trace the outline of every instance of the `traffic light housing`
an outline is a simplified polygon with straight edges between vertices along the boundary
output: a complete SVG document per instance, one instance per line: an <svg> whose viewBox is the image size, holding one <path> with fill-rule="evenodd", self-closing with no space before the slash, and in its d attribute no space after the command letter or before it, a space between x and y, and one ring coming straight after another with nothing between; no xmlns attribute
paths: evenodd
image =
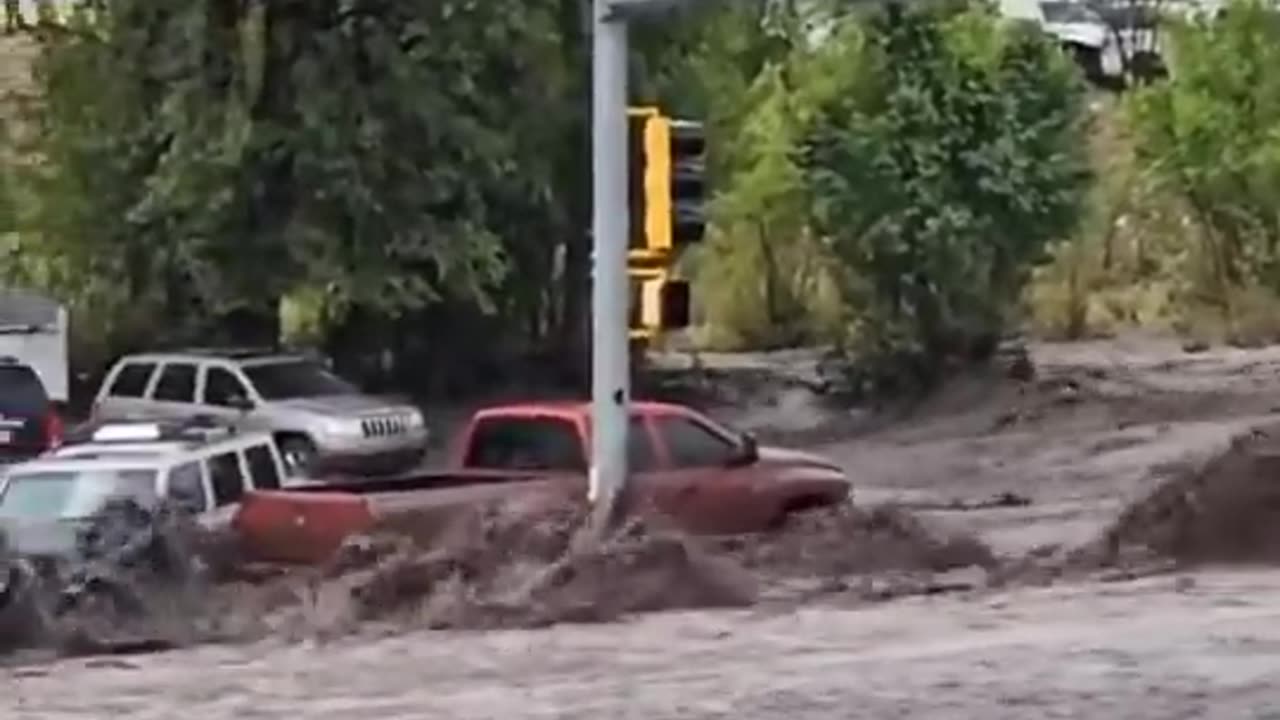
<svg viewBox="0 0 1280 720"><path fill-rule="evenodd" d="M629 159L630 253L634 258L665 259L683 246L701 241L705 230L705 137L702 123L668 118L655 108L632 108L629 112Z"/></svg>
<svg viewBox="0 0 1280 720"><path fill-rule="evenodd" d="M628 186L630 229L628 260L628 272L631 282L630 334L633 340L646 340L663 331L684 329L691 324L691 292L688 282L672 278L671 268L683 246L701 241L705 230L705 139L702 123L668 118L657 107L630 108L628 115Z"/></svg>
<svg viewBox="0 0 1280 720"><path fill-rule="evenodd" d="M649 206L654 200L650 195L647 179L650 162L647 150L646 135L649 120L657 115L656 110L646 108L630 109L628 116L628 197L629 219L629 255L645 254L654 243L650 239L647 222L650 215Z"/></svg>
<svg viewBox="0 0 1280 720"><path fill-rule="evenodd" d="M691 290L687 281L672 278L667 270L632 268L629 273L631 283L630 294L631 299L629 325L633 338L647 338L658 332L685 329L691 324Z"/></svg>
<svg viewBox="0 0 1280 720"><path fill-rule="evenodd" d="M672 244L677 247L699 242L705 233L705 136L702 123L684 120L672 120L669 124L670 170L671 224Z"/></svg>
<svg viewBox="0 0 1280 720"><path fill-rule="evenodd" d="M658 303L660 310L661 327L665 330L675 330L688 328L691 323L691 288L689 283L683 280L667 279L663 283L658 292Z"/></svg>

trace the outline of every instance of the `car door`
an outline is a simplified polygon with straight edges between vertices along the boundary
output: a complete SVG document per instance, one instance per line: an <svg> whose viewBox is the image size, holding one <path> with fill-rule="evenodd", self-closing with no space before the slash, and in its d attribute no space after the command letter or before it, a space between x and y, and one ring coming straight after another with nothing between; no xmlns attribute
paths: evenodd
<svg viewBox="0 0 1280 720"><path fill-rule="evenodd" d="M159 366L158 362L143 360L124 360L104 381L93 410L94 419L104 421L125 420L146 415L147 403L147 392L150 388Z"/></svg>
<svg viewBox="0 0 1280 720"><path fill-rule="evenodd" d="M222 527L230 524L246 491L246 469L242 460L241 453L233 449L221 451L204 460L205 471L209 479L209 485L212 496L212 508L206 518L206 524L215 527Z"/></svg>
<svg viewBox="0 0 1280 720"><path fill-rule="evenodd" d="M277 456L272 451L270 445L265 442L248 447L245 451L245 459L248 472L250 489L274 490L280 489L284 474L282 466L278 462Z"/></svg>
<svg viewBox="0 0 1280 720"><path fill-rule="evenodd" d="M756 468L739 466L737 461L743 451L734 437L696 415L673 412L653 413L649 420L662 464L655 481L664 487L662 509L676 517L690 530L715 533L730 533L758 531L768 526L777 512L770 497L755 491Z"/></svg>
<svg viewBox="0 0 1280 720"><path fill-rule="evenodd" d="M673 484L680 479L665 471L662 454L658 450L660 443L655 439L653 425L645 415L634 412L629 416L627 466L630 483L640 491L642 498L665 512L678 493L679 487Z"/></svg>
<svg viewBox="0 0 1280 720"><path fill-rule="evenodd" d="M150 394L149 413L153 416L178 419L191 417L197 413L195 403L196 397L197 367L194 363L181 361L169 361L162 366Z"/></svg>
<svg viewBox="0 0 1280 720"><path fill-rule="evenodd" d="M227 368L216 365L206 365L202 370L202 379L200 385L199 409L201 413L227 421L239 423L246 421L249 408L252 402L248 388L239 376Z"/></svg>
<svg viewBox="0 0 1280 720"><path fill-rule="evenodd" d="M636 499L659 510L685 524L708 512L707 504L712 499L702 486L712 470L706 466L716 463L717 457L707 458L705 451L698 455L683 451L677 453L674 461L665 450L666 443L660 433L676 433L678 441L688 429L677 425L659 424L659 415L633 411L629 418L627 464L630 488L637 492ZM589 443L590 427L589 420L587 424Z"/></svg>
<svg viewBox="0 0 1280 720"><path fill-rule="evenodd" d="M165 499L183 511L198 517L210 510L212 506L209 482L204 466L198 461L189 461L175 466L169 471L164 491Z"/></svg>

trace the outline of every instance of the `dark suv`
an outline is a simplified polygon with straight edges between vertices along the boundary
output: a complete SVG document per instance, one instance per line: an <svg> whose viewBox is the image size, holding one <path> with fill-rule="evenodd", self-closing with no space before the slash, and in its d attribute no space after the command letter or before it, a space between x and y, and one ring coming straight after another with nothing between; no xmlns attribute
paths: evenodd
<svg viewBox="0 0 1280 720"><path fill-rule="evenodd" d="M49 397L37 373L28 365L12 357L0 357L0 462L19 461L31 458L62 443L64 427L56 407Z"/></svg>

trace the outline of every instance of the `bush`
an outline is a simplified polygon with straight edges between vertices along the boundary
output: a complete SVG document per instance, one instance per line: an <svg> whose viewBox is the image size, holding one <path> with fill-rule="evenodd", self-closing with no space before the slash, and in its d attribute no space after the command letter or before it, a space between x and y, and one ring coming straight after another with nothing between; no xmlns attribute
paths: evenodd
<svg viewBox="0 0 1280 720"><path fill-rule="evenodd" d="M1280 81L1273 69L1280 60L1280 11L1273 4L1254 0L1235 0L1220 15L1170 23L1173 48L1170 79L1136 93L1130 108L1140 163L1152 181L1183 203L1190 223L1200 230L1187 248L1188 324L1193 332L1223 334L1227 340L1253 343L1277 336L1268 317L1276 310L1275 296L1280 287L1280 219L1274 210L1280 198ZM1205 328L1217 324L1220 331Z"/></svg>
<svg viewBox="0 0 1280 720"><path fill-rule="evenodd" d="M1032 28L1003 23L987 10L890 10L871 21L866 43L859 40L858 81L822 105L807 141L803 161L819 230L843 268L841 289L848 304L843 344L849 357L858 360L855 378L865 393L927 389L954 363L981 359L993 350L1034 264L1043 258L1049 242L1070 235L1077 223L1089 177L1083 130L1083 87L1074 66L1051 41Z"/></svg>

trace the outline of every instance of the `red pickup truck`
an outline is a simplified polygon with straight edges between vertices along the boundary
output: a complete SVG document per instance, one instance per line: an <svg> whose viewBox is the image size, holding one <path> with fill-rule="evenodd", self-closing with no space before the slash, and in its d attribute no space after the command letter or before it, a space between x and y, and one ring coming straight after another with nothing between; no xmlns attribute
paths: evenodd
<svg viewBox="0 0 1280 720"><path fill-rule="evenodd" d="M263 546L263 554L280 554L281 545L307 546L304 556L321 555L344 535L361 530L360 512L352 512L350 504L358 499L369 518L394 508L464 504L540 487L572 485L575 491L586 492L591 429L590 404L579 401L498 406L478 411L452 445L449 469L398 478L333 481L285 490L254 493L243 504L237 525L249 544ZM638 495L690 532L716 534L755 532L775 527L790 513L848 501L852 490L844 472L829 460L806 452L759 446L750 435L733 432L700 413L682 406L651 402L633 402L631 408L628 462L632 486ZM293 539L285 527L307 532ZM343 522L335 521L340 507ZM278 549L267 553L266 543Z"/></svg>

